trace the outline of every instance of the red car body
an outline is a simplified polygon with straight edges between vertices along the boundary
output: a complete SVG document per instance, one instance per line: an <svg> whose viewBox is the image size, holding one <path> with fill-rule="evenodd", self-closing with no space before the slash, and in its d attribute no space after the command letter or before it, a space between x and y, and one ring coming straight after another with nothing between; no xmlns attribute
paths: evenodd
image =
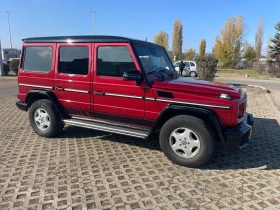
<svg viewBox="0 0 280 210"><path fill-rule="evenodd" d="M196 113L196 110L205 110L204 116L211 112L210 120L218 134L217 136L223 140L229 150L235 151L242 147L248 140L252 128L240 126L245 118L252 122L252 116L246 114L246 95L238 88L219 83L196 80L192 78L186 78L178 77L176 71L157 72L150 74L144 71L143 66L135 49L135 45L147 46L163 50L162 47L151 43L129 39L121 37L99 36L84 36L78 37L58 37L36 38L24 39L21 60L18 75L18 85L19 89L17 106L21 109L27 111L33 102L39 99L46 98L51 98L62 114L64 120L73 119L100 121L111 123L118 123L124 126L138 127L146 131L145 139L161 127L164 122L172 116L178 114L180 109L190 112ZM126 80L122 77L106 76L102 76L98 75L98 48L105 47L123 47L127 48L136 69L141 74L142 80L138 81L138 85L134 80ZM88 50L88 71L87 75L69 74L59 72L59 48L68 46L73 47L73 46L86 47ZM50 71L46 72L26 71L23 69L25 49L33 46L42 47L46 46L51 47L52 51ZM169 111L171 105L177 106L176 111ZM221 94L231 97L228 99L222 98ZM233 138L238 138L237 142ZM246 135L245 141L243 136Z"/></svg>

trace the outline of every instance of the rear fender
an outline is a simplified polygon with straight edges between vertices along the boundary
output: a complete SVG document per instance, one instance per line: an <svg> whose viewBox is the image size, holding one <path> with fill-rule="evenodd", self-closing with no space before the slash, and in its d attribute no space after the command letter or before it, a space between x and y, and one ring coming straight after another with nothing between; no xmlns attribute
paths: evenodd
<svg viewBox="0 0 280 210"><path fill-rule="evenodd" d="M50 91L37 90L33 90L29 92L28 92L27 96L26 94L25 102L27 105L27 109L36 101L42 99L47 99L53 102L55 109L60 113L63 118L67 117L67 115L64 110L62 106L55 95L55 94Z"/></svg>

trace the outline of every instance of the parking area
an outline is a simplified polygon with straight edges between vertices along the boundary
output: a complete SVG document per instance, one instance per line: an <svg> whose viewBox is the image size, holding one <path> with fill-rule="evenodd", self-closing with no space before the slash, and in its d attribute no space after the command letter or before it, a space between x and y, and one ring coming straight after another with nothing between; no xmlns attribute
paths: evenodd
<svg viewBox="0 0 280 210"><path fill-rule="evenodd" d="M50 139L40 137L33 132L29 124L27 113L18 110L15 105L16 97L6 97L0 99L0 209L143 209L275 209L280 209L280 131L279 122L267 98L266 93L255 89L247 89L249 101L249 112L253 113L255 118L255 126L250 145L239 153L229 153L225 151L222 144L217 142L215 154L208 165L199 169L186 168L175 165L168 161L160 150L157 139L147 142L134 138L67 126L59 137Z"/></svg>

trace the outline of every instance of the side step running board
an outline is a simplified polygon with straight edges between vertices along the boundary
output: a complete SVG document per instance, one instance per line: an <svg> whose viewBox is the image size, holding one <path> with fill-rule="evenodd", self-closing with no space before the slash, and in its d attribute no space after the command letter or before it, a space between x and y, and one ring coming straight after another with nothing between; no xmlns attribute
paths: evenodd
<svg viewBox="0 0 280 210"><path fill-rule="evenodd" d="M146 138L148 135L148 131L139 130L137 129L124 127L97 122L91 121L82 120L74 119L63 119L64 123L70 125L86 128L113 133L124 135L131 136L139 138Z"/></svg>

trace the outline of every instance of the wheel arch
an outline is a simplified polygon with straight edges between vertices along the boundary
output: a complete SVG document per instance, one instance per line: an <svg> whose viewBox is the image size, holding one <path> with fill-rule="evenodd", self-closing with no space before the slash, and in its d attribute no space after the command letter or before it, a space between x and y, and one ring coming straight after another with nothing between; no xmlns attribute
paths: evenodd
<svg viewBox="0 0 280 210"><path fill-rule="evenodd" d="M28 93L25 98L25 102L27 105L27 110L29 109L32 104L36 101L43 99L45 99L49 100L53 103L56 110L60 113L62 117L66 117L67 116L62 106L58 100L56 96L53 92L49 91L39 90L33 90L29 92Z"/></svg>
<svg viewBox="0 0 280 210"><path fill-rule="evenodd" d="M153 133L159 131L164 124L166 122L173 117L177 116L178 115L188 115L200 118L206 121L207 125L210 126L214 133L216 133L220 140L223 142L225 141L225 138L220 125L218 118L214 112L210 110L203 108L191 106L185 106L173 104L171 104L165 108L160 114L153 125L151 129L147 138L151 137Z"/></svg>

